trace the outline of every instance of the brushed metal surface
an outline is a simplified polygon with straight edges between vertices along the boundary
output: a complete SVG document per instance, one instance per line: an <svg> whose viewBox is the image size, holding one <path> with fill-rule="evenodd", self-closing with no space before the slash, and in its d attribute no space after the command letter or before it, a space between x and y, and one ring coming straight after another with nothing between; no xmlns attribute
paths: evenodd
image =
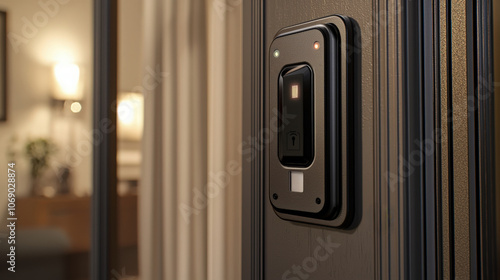
<svg viewBox="0 0 500 280"><path fill-rule="evenodd" d="M447 1L440 1L439 14L440 12L440 35L440 54L439 58L441 87L440 89L441 103L441 118L440 122L441 128L441 177L441 213L442 218L441 222L442 236L442 273L443 279L451 279L451 267L452 261L450 258L451 247L450 238L450 215L449 206L450 193L449 170L449 146L448 123L449 115L451 111L448 106L448 63L447 65L448 58L447 54L448 38L447 34L448 30L447 5Z"/></svg>
<svg viewBox="0 0 500 280"><path fill-rule="evenodd" d="M452 150L453 156L453 207L454 229L455 276L459 279L468 279L471 277L470 270L470 222L469 215L470 211L469 190L469 154L468 121L469 112L468 107L468 86L467 67L468 59L463 59L468 57L467 48L467 13L466 9L467 1L459 0L451 0L451 50L451 57L452 61L451 72L452 77L451 88L452 110L452 140L453 146Z"/></svg>

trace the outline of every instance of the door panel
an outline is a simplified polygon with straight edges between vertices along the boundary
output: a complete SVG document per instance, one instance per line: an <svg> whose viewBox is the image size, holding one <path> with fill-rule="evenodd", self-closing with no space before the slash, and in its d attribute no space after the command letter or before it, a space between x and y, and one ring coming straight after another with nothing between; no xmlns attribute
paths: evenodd
<svg viewBox="0 0 500 280"><path fill-rule="evenodd" d="M356 198L356 221L353 228L341 229L286 221L279 218L275 213L269 201L269 189L264 190L264 234L263 238L264 270L264 279L374 279L375 267L375 251L374 178L373 89L372 20L372 3L368 1L292 1L274 0L265 2L265 20L264 30L265 38L264 47L266 57L274 36L280 29L304 22L336 14L347 16L354 20L360 28L362 48L358 50L361 57L360 67L358 73L363 84L358 90L358 106L355 111L356 126L355 133L355 178ZM265 88L269 88L268 80Z"/></svg>
<svg viewBox="0 0 500 280"><path fill-rule="evenodd" d="M264 279L448 279L496 279L495 267L497 263L495 222L493 213L495 182L492 159L493 150L491 80L491 1L404 1L313 1L256 0L246 2L245 47L244 65L252 65L244 70L245 123L244 137L259 140L262 146L256 145L244 169L243 191L248 200L244 200L243 225L243 275L245 280ZM356 21L360 38L358 74L360 79L357 99L354 106L355 222L349 229L342 229L282 220L275 213L270 202L264 144L261 133L266 123L264 115L268 106L268 88L272 85L268 75L270 45L275 35L280 29L335 14L346 16Z"/></svg>

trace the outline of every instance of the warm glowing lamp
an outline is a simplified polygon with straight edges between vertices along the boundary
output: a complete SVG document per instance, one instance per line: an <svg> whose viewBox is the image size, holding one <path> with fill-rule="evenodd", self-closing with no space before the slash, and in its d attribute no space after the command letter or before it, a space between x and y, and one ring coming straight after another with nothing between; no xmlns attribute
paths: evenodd
<svg viewBox="0 0 500 280"><path fill-rule="evenodd" d="M54 76L54 86L53 97L58 100L66 100L77 101L82 99L83 92L82 87L80 81L80 69L77 64L67 63L61 63L54 66L53 70Z"/></svg>
<svg viewBox="0 0 500 280"><path fill-rule="evenodd" d="M144 99L142 93L121 93L118 97L117 112L118 122L118 126L117 135L119 139L124 140L128 140L137 141L142 138L143 124L144 118Z"/></svg>

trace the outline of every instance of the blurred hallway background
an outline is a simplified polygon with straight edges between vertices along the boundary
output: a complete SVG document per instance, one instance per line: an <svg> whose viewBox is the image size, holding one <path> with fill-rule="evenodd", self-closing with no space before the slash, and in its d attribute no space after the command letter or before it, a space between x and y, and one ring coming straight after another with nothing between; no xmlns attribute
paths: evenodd
<svg viewBox="0 0 500 280"><path fill-rule="evenodd" d="M0 167L15 162L16 182L16 244L18 270L13 278L2 265L0 279L32 279L44 275L45 279L89 279L91 239L92 152L106 133L117 133L117 244L116 258L119 264L110 273L117 279L239 279L241 272L241 159L241 75L242 1L238 0L118 0L118 96L113 108L118 116L117 127L104 121L98 130L92 127L93 104L94 4L93 0L0 0L0 45L0 82L0 117L0 149ZM2 225L0 229L0 262L6 263L8 229ZM0 193L6 197L8 174L0 171ZM8 200L0 198L0 218L6 222Z"/></svg>

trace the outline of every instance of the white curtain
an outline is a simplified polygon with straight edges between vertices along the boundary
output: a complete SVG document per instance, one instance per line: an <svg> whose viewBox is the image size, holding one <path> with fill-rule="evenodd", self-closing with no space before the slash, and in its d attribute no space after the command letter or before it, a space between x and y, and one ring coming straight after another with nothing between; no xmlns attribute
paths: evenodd
<svg viewBox="0 0 500 280"><path fill-rule="evenodd" d="M145 0L144 15L144 33L145 69L143 85L145 100L142 177L139 190L139 269L140 279L155 279L182 280L186 279L233 280L241 278L241 158L238 148L241 141L241 38L242 28L241 0Z"/></svg>

